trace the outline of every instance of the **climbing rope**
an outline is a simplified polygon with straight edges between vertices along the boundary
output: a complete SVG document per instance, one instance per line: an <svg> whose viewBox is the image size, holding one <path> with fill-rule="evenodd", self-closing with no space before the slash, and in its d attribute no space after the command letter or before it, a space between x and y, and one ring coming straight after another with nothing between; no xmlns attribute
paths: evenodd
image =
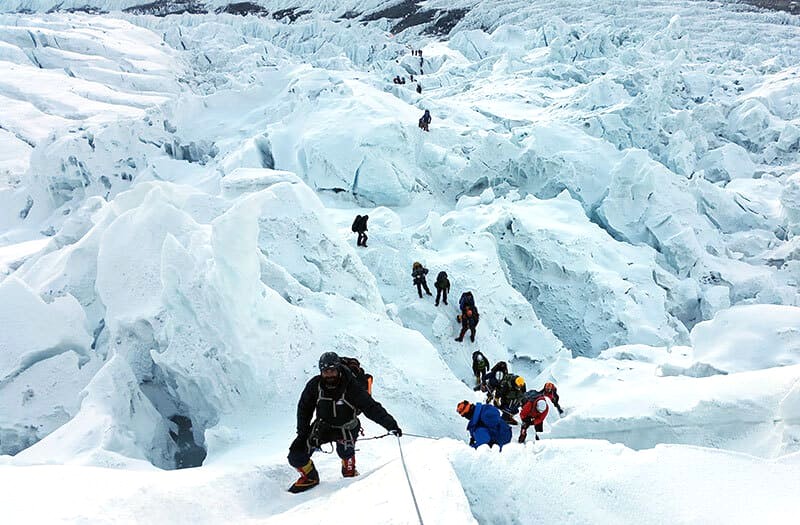
<svg viewBox="0 0 800 525"><path fill-rule="evenodd" d="M356 441L363 441L379 439L389 436L392 433L387 432L387 433L380 435L369 437L364 438L360 438Z"/></svg>
<svg viewBox="0 0 800 525"><path fill-rule="evenodd" d="M403 452L400 440L400 436L396 436L399 449L400 453L401 461L405 474L411 494L412 498L420 525L424 525L420 510L417 502L412 484L408 471Z"/></svg>
<svg viewBox="0 0 800 525"><path fill-rule="evenodd" d="M414 437L427 439L432 440L438 440L442 438L415 434L404 432L403 435L404 436Z"/></svg>

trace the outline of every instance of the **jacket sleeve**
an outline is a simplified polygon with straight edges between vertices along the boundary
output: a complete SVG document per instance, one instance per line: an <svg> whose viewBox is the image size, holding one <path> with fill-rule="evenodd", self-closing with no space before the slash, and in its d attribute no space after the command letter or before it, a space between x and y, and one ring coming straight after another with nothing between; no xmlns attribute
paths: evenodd
<svg viewBox="0 0 800 525"><path fill-rule="evenodd" d="M427 275L429 272L430 271L426 268L423 268L423 275Z"/></svg>
<svg viewBox="0 0 800 525"><path fill-rule="evenodd" d="M532 417L532 410L533 404L530 400L524 404L520 413L520 416L523 421L527 420L527 419Z"/></svg>
<svg viewBox="0 0 800 525"><path fill-rule="evenodd" d="M400 428L395 419L384 409L380 403L376 401L369 395L365 389L353 382L348 387L348 399L356 408L360 410L371 420L379 424L389 431Z"/></svg>
<svg viewBox="0 0 800 525"><path fill-rule="evenodd" d="M308 434L310 431L310 426L313 415L316 408L316 401L319 378L315 377L308 382L301 395L297 409L297 432L299 435Z"/></svg>
<svg viewBox="0 0 800 525"><path fill-rule="evenodd" d="M554 393L551 400L553 404L560 414L563 410L560 405L559 402L559 396L558 394L554 392Z"/></svg>

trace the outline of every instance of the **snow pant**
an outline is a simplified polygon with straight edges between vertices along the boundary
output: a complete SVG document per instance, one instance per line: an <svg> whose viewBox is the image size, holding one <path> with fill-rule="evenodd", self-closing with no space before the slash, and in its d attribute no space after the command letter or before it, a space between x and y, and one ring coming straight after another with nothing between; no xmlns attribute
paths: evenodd
<svg viewBox="0 0 800 525"><path fill-rule="evenodd" d="M470 339L473 343L475 340L475 335L476 329L473 325L473 327L469 327L462 324L461 332L460 333L458 339L462 341L468 329L470 332Z"/></svg>
<svg viewBox="0 0 800 525"><path fill-rule="evenodd" d="M473 366L473 368L472 368L475 380L475 386L476 390L480 387L482 380L482 378L486 370L484 369L480 369Z"/></svg>
<svg viewBox="0 0 800 525"><path fill-rule="evenodd" d="M423 297L422 292L423 287L427 295L432 295L425 280L420 281L422 282L417 282L416 284L419 296L421 298Z"/></svg>
<svg viewBox="0 0 800 525"><path fill-rule="evenodd" d="M287 457L289 463L292 467L299 468L307 464L315 450L325 443L335 442L337 455L344 460L355 456L355 445L361 427L359 421L355 418L355 426L351 429L339 427L332 427L318 420L312 426L312 430L309 436L298 435L290 446L289 453Z"/></svg>
<svg viewBox="0 0 800 525"><path fill-rule="evenodd" d="M366 247L367 245L366 244L368 237L365 232L359 231L358 234L357 245L360 246Z"/></svg>
<svg viewBox="0 0 800 525"><path fill-rule="evenodd" d="M435 305L438 306L440 302L441 298L446 306L448 304L447 297L448 293L446 289L438 288L437 286L437 293L436 298Z"/></svg>

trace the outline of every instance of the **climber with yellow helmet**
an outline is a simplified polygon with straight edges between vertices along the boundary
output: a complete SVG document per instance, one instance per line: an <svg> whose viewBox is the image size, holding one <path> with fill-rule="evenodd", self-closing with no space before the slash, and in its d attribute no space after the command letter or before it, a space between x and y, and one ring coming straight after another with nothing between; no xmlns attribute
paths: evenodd
<svg viewBox="0 0 800 525"><path fill-rule="evenodd" d="M514 417L521 407L526 390L525 380L520 376L513 374L507 374L502 382L496 391L495 401L502 412L505 420L510 424L514 425L518 424Z"/></svg>

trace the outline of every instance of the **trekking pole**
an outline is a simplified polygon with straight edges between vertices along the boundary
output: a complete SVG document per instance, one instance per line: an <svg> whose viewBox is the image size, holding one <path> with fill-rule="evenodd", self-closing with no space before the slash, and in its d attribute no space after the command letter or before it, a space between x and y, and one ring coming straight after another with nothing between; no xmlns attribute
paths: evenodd
<svg viewBox="0 0 800 525"><path fill-rule="evenodd" d="M400 453L401 461L403 467L410 491L420 525L424 525L424 524L417 501L415 495L408 471L404 458L404 456L399 436L396 436Z"/></svg>

